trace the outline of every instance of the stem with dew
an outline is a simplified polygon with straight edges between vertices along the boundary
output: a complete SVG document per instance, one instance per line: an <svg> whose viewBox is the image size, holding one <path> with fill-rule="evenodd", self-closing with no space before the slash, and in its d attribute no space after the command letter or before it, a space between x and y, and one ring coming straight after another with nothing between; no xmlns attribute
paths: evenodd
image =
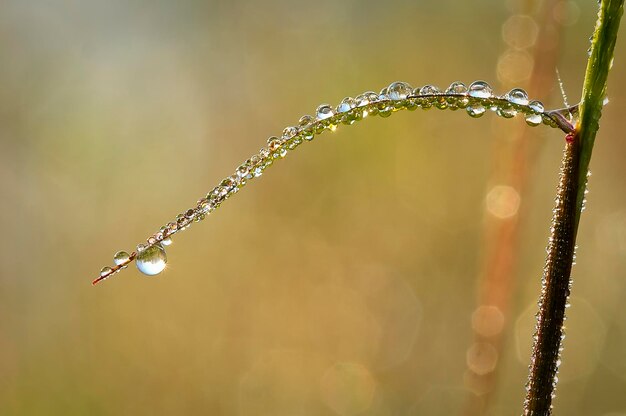
<svg viewBox="0 0 626 416"><path fill-rule="evenodd" d="M297 127L287 127L280 138L271 136L268 140L268 145L237 168L234 174L224 179L193 207L180 214L137 246L137 251L128 255L124 252L124 260L117 262L115 266L102 268L99 277L92 281L94 285L114 275L124 269L147 249L155 245L159 245L167 241L175 234L188 228L194 223L202 220L254 178L261 176L264 170L303 143L328 130L333 131L341 124L351 124L368 116L378 115L386 117L399 110L414 110L418 108L465 109L474 117L481 117L488 108L497 111L504 109L525 115L527 123L534 126L543 124L569 132L574 128L561 114L562 110L545 111L542 104L536 101L512 102L505 96L492 95L490 86L481 81L473 83L488 86L489 92L483 96L474 96L463 83L452 83L457 89L462 86L462 92L448 89L445 93L432 86L427 86L413 90L408 84L400 82L392 83L389 88L393 86L400 87L403 91L388 92L386 87L381 93L367 92L354 99L349 97L343 100L335 112L331 106L324 104L317 108L318 117L305 116L301 118ZM482 109L477 114L472 111L476 108Z"/></svg>
<svg viewBox="0 0 626 416"><path fill-rule="evenodd" d="M527 394L524 404L524 416L546 416L551 414L552 402L555 392L563 332L563 323L571 286L570 274L575 255L576 236L581 213L584 207L589 164L605 98L608 73L612 64L615 45L620 21L623 11L624 0L606 0L601 2L595 29L592 39L583 88L583 96L580 106L580 116L574 132L568 134L561 169L561 174L548 249L548 255L544 272L536 331L531 360L529 380L527 386Z"/></svg>

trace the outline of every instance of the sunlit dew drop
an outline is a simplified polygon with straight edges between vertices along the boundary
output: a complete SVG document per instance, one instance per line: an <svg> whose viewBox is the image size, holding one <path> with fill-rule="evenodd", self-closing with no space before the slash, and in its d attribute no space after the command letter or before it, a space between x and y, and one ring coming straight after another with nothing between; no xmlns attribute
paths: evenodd
<svg viewBox="0 0 626 416"><path fill-rule="evenodd" d="M100 276L103 277L111 273L112 271L113 270L109 267L103 267L100 272Z"/></svg>
<svg viewBox="0 0 626 416"><path fill-rule="evenodd" d="M354 99L350 97L345 97L337 107L336 109L337 113L344 113L348 112L354 108L356 104Z"/></svg>
<svg viewBox="0 0 626 416"><path fill-rule="evenodd" d="M378 101L379 101L379 95L376 93L372 91L369 91L364 94L367 98L367 99L370 104L375 103Z"/></svg>
<svg viewBox="0 0 626 416"><path fill-rule="evenodd" d="M517 113L515 109L510 106L505 106L507 107L497 107L496 109L496 113L500 116L504 118L510 118L514 117Z"/></svg>
<svg viewBox="0 0 626 416"><path fill-rule="evenodd" d="M378 95L378 100L386 100L389 98L388 95L388 90L387 88L383 88Z"/></svg>
<svg viewBox="0 0 626 416"><path fill-rule="evenodd" d="M419 94L422 95L433 95L440 94L441 92L438 87L437 87L433 85L425 85L420 89Z"/></svg>
<svg viewBox="0 0 626 416"><path fill-rule="evenodd" d="M128 263L130 260L130 256L127 252L123 251L118 251L114 256L113 260L116 265L122 265Z"/></svg>
<svg viewBox="0 0 626 416"><path fill-rule="evenodd" d="M538 101L531 101L529 104L530 109L537 113L543 113L544 111L544 107L542 103Z"/></svg>
<svg viewBox="0 0 626 416"><path fill-rule="evenodd" d="M474 118L478 118L485 114L486 110L487 109L483 106L479 104L474 104L467 107L466 110L469 115Z"/></svg>
<svg viewBox="0 0 626 416"><path fill-rule="evenodd" d="M472 97L479 98L491 98L493 93L492 89L489 84L483 81L474 81L469 87L468 95Z"/></svg>
<svg viewBox="0 0 626 416"><path fill-rule="evenodd" d="M363 93L365 94L358 95L355 99L355 104L357 107L361 107L366 106L369 104L370 104L368 93Z"/></svg>
<svg viewBox="0 0 626 416"><path fill-rule="evenodd" d="M513 89L505 95L505 99L511 103L519 105L524 105L522 106L528 105L529 102L527 93L522 89L516 88Z"/></svg>
<svg viewBox="0 0 626 416"><path fill-rule="evenodd" d="M289 140L296 136L298 132L298 128L291 126L284 128L281 138L284 140Z"/></svg>
<svg viewBox="0 0 626 416"><path fill-rule="evenodd" d="M412 92L412 87L408 83L404 82L395 82L390 84L387 90L387 94L390 99L395 101L402 100L406 99Z"/></svg>
<svg viewBox="0 0 626 416"><path fill-rule="evenodd" d="M446 91L447 94L464 94L468 92L468 88L467 87L464 83L457 81L451 84Z"/></svg>
<svg viewBox="0 0 626 416"><path fill-rule="evenodd" d="M307 127L315 121L313 117L309 115L303 115L299 120L298 125L303 128L306 127Z"/></svg>
<svg viewBox="0 0 626 416"><path fill-rule="evenodd" d="M538 101L531 101L529 104L529 108L534 112L526 114L525 119L526 123L531 126L536 126L540 125L542 121L542 117L541 113L544 111L544 107L542 103Z"/></svg>
<svg viewBox="0 0 626 416"><path fill-rule="evenodd" d="M167 260L165 249L158 243L147 248L138 254L136 260L136 267L143 273L150 276L156 275L163 271L166 266Z"/></svg>
<svg viewBox="0 0 626 416"><path fill-rule="evenodd" d="M333 117L334 113L332 108L330 105L326 104L322 104L317 108L316 112L316 116L318 120L324 120Z"/></svg>

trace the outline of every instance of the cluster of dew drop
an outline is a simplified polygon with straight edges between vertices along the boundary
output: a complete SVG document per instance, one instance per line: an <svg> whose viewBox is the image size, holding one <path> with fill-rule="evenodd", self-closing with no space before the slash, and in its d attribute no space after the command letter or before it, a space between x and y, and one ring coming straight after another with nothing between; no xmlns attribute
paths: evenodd
<svg viewBox="0 0 626 416"><path fill-rule="evenodd" d="M405 82L394 82L379 92L368 91L354 98L346 97L335 107L324 103L316 109L315 116L306 115L301 117L297 125L285 128L280 137L273 136L268 139L267 146L240 165L233 174L224 179L193 207L180 214L172 221L163 226L143 243L139 244L136 251L131 253L120 251L115 254L113 267L103 267L94 284L109 277L125 268L134 260L139 271L149 276L159 274L166 266L167 258L164 246L171 244L171 236L190 227L192 223L201 221L251 180L258 177L277 160L281 159L301 144L328 130L333 131L341 124L350 125L369 116L387 117L400 110L429 109L433 108L454 110L463 109L473 118L482 117L489 109L504 118L511 118L519 114L523 115L527 124L534 127L543 124L556 128L561 127L552 112L546 112L541 102L529 100L527 93L518 87L501 96L495 95L490 85L483 81L476 81L467 86L461 82L454 82L444 91L430 84L415 89Z"/></svg>

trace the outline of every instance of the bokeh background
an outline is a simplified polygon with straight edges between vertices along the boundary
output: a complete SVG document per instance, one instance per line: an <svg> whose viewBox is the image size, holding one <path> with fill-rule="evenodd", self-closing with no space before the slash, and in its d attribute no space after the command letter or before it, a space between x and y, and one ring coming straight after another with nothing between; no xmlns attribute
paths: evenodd
<svg viewBox="0 0 626 416"><path fill-rule="evenodd" d="M475 121L458 111L401 112L389 119L374 118L317 138L277 164L203 222L173 240L166 273L149 279L132 268L93 288L90 282L118 249L128 250L207 192L274 135L323 102L338 103L342 98L403 80L416 86L486 79L498 90L529 83L538 47L554 58L572 103L579 99L589 38L595 19L596 1L500 1L179 1L7 1L0 4L0 212L0 415L151 415L198 414L235 416L520 414L536 309L563 140L561 132L541 127L522 137L536 148L529 155L524 192L506 184L507 145L519 140L524 120L502 120L491 114ZM620 39L610 80L610 94L594 154L588 208L582 219L562 367L555 405L560 415L626 416L626 194L624 190L626 141L620 126L626 102L626 41ZM519 237L505 308L481 303L490 226L519 216ZM536 97L552 109L564 105L555 80ZM494 347L475 340L477 335L502 338ZM475 378L491 374L496 382L482 385ZM539 37L546 27L553 36Z"/></svg>

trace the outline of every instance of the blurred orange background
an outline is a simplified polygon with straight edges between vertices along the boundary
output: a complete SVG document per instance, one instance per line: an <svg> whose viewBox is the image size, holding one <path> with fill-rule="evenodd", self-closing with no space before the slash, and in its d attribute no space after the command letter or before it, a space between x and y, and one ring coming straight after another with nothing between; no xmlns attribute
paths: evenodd
<svg viewBox="0 0 626 416"><path fill-rule="evenodd" d="M93 288L89 283L117 250L128 250L202 196L273 136L324 101L337 105L342 98L403 80L416 86L486 79L502 94L501 85L525 85L535 61L523 48L532 48L539 20L518 20L539 13L534 1L266 1L6 1L0 7L0 201L3 237L0 241L0 415L61 415L192 414L258 416L355 415L451 415L464 413L469 396L485 394L467 383L472 374L499 370L490 402L481 415L520 414L563 139L561 132L541 126L524 139L542 143L531 162L528 188L503 207L497 203L509 189L488 179L498 159L493 142L517 140L508 133L524 124L523 119L503 120L491 114L474 121L460 111L401 112L389 119L374 118L324 134L278 163L204 221L176 238L169 249L168 271L154 278L143 277L134 267ZM593 156L588 207L582 218L563 360L555 405L559 415L626 416L626 242L625 139L619 124L626 101L626 41L619 39L609 85L609 98ZM519 210L521 233L509 313L477 308L485 220L500 210ZM558 66L571 102L578 102L596 10L595 1L560 1L548 12L559 25ZM503 348L477 352L471 341L481 313L496 315L496 326L481 331L503 331ZM537 97L550 109L563 106L557 83ZM521 38L509 33L523 25Z"/></svg>

